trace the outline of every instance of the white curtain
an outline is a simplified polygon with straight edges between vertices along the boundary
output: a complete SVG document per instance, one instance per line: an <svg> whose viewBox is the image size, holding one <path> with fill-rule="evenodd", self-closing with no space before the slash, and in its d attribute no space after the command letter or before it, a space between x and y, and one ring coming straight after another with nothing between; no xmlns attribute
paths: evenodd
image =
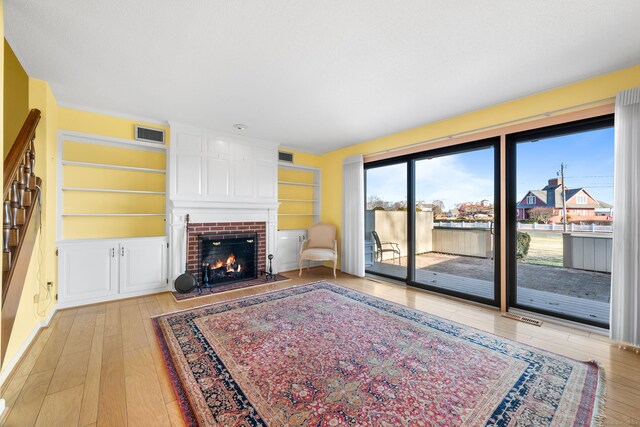
<svg viewBox="0 0 640 427"><path fill-rule="evenodd" d="M618 93L616 98L615 115L615 161L614 184L614 205L613 209L614 223L612 265L611 307L610 336L614 340L640 346L640 174L637 170L640 166L640 87Z"/></svg>
<svg viewBox="0 0 640 427"><path fill-rule="evenodd" d="M363 155L356 155L348 157L343 160L343 204L342 227L342 247L341 270L346 273L361 277L364 277L364 180Z"/></svg>

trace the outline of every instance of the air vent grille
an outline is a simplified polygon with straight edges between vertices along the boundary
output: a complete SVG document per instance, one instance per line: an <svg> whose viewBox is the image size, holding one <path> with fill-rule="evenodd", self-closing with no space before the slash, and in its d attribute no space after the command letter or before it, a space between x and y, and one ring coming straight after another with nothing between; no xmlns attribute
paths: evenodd
<svg viewBox="0 0 640 427"><path fill-rule="evenodd" d="M532 318L512 313L507 312L507 313L502 314L502 316L508 318L519 321L536 326L540 326L544 323L542 321Z"/></svg>
<svg viewBox="0 0 640 427"><path fill-rule="evenodd" d="M135 126L135 139L141 141L165 144L165 131L161 129L157 129L139 126Z"/></svg>
<svg viewBox="0 0 640 427"><path fill-rule="evenodd" d="M279 161L293 163L293 153L292 153L280 151L278 153L279 157Z"/></svg>

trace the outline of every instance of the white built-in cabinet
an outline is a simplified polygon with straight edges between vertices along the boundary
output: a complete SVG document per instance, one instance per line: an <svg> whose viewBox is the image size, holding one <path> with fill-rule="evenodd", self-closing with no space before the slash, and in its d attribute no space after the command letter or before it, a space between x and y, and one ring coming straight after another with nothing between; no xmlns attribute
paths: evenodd
<svg viewBox="0 0 640 427"><path fill-rule="evenodd" d="M275 259L277 260L278 264L277 266L278 272L284 272L298 269L299 254L302 241L306 239L307 233L307 229L296 229L292 230L278 230L277 239L277 251Z"/></svg>
<svg viewBox="0 0 640 427"><path fill-rule="evenodd" d="M93 303L163 291L169 288L167 277L167 237L150 237L147 238L67 240L58 243L58 267L60 282L58 299L60 308Z"/></svg>
<svg viewBox="0 0 640 427"><path fill-rule="evenodd" d="M277 144L263 141L258 141L233 135L228 135L172 123L172 139L170 149L170 200L175 201L227 202L272 203L277 202Z"/></svg>

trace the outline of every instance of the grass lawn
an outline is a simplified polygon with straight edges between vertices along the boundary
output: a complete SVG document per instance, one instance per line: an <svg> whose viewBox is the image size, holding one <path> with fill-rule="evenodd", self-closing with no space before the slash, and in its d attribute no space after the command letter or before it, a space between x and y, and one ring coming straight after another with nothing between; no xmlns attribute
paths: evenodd
<svg viewBox="0 0 640 427"><path fill-rule="evenodd" d="M528 255L524 258L523 262L530 264L544 265L562 267L563 265L563 237L561 232L526 231L531 236L531 240Z"/></svg>

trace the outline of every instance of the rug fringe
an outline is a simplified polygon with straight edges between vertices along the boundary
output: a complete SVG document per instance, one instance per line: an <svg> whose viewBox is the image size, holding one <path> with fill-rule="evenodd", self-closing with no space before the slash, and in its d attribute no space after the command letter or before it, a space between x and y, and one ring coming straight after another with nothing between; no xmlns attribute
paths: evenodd
<svg viewBox="0 0 640 427"><path fill-rule="evenodd" d="M604 412L606 400L606 375L605 370L600 362L596 360L590 361L598 367L598 384L595 397L593 415L591 423L591 427L604 427L605 423L605 412Z"/></svg>

